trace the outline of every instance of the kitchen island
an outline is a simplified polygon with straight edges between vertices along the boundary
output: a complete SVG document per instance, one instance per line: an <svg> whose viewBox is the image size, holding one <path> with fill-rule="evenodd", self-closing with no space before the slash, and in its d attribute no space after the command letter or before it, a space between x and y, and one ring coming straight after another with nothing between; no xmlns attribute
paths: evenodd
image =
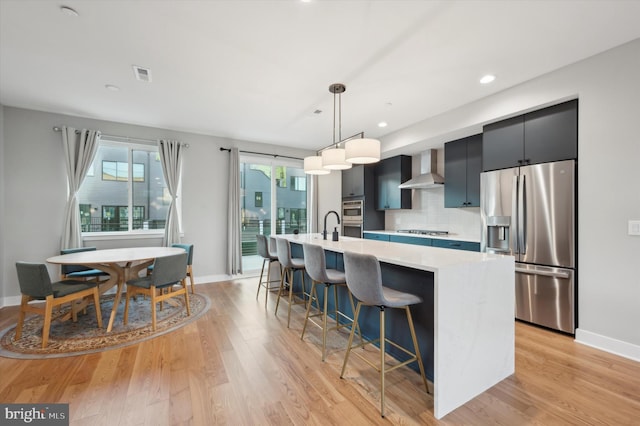
<svg viewBox="0 0 640 426"><path fill-rule="evenodd" d="M413 293L423 298L423 303L411 307L427 377L433 382L434 416L439 419L505 378L514 373L514 299L514 257L504 256L345 237L336 242L322 239L321 234L279 235L292 243L293 256L302 257L302 243L318 244L325 249L328 267L343 269L342 254L346 251L375 255L380 262L384 285ZM392 315L395 310L389 309L388 337L411 348L405 320L401 315ZM371 338L377 330L377 310L373 309L361 316L360 324L364 334ZM402 354L388 352L395 357L402 358Z"/></svg>

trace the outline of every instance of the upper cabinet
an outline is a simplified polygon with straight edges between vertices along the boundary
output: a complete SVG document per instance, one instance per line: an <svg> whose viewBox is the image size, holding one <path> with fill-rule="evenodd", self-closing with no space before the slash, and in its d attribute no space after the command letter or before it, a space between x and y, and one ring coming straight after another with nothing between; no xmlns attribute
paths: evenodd
<svg viewBox="0 0 640 426"><path fill-rule="evenodd" d="M411 178L412 174L411 166L412 160L410 156L404 155L400 155L394 157L382 160L375 165L376 198L375 201L376 209L380 210L395 209L411 209L411 189L399 189L398 186Z"/></svg>
<svg viewBox="0 0 640 426"><path fill-rule="evenodd" d="M483 131L482 163L483 171L495 170L531 164L535 164L577 158L577 140L578 100L573 100L564 103L484 126Z"/></svg>
<svg viewBox="0 0 640 426"><path fill-rule="evenodd" d="M474 207L480 207L480 174L482 170L483 136L479 134L458 140L446 143L444 148L445 156L445 177L444 204L445 208Z"/></svg>
<svg viewBox="0 0 640 426"><path fill-rule="evenodd" d="M352 168L342 171L342 198L355 197L360 197L364 196L365 186L365 182L364 165L354 165Z"/></svg>

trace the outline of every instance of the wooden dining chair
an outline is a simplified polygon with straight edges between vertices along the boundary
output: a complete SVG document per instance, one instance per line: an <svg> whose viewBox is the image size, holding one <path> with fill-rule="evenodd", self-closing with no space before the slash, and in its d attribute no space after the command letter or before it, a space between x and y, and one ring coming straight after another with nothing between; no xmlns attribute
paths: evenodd
<svg viewBox="0 0 640 426"><path fill-rule="evenodd" d="M22 297L18 321L15 336L16 340L21 338L25 315L28 312L44 315L44 321L42 335L42 349L47 347L54 307L88 297L93 296L98 327L102 328L102 317L100 308L98 287L96 282L72 280L65 280L52 283L45 264L26 262L16 262L18 279ZM33 300L45 300L44 308L28 303Z"/></svg>
<svg viewBox="0 0 640 426"><path fill-rule="evenodd" d="M187 314L190 315L190 310L188 293L186 281L186 277L188 254L187 252L174 255L156 258L154 265L153 274L127 281L127 287L124 316L124 325L128 323L129 299L137 294L142 294L150 297L151 301L152 321L152 330L156 331L156 304L170 298L184 295ZM174 285L181 285L180 289L174 289ZM164 292L165 288L170 291Z"/></svg>
<svg viewBox="0 0 640 426"><path fill-rule="evenodd" d="M195 292L195 286L192 267L193 260L193 256L194 244L185 244L175 243L170 246L176 248L182 248L188 254L187 265L186 273L189 278L191 286L191 293L194 294ZM154 270L154 263L147 268L147 274L150 275Z"/></svg>
<svg viewBox="0 0 640 426"><path fill-rule="evenodd" d="M92 268L82 265L71 265L63 264L61 267L61 279L81 279L94 281L98 281L100 278L109 276L109 274L101 270ZM82 247L78 248L61 249L60 253L62 255L90 251L95 251L97 247Z"/></svg>

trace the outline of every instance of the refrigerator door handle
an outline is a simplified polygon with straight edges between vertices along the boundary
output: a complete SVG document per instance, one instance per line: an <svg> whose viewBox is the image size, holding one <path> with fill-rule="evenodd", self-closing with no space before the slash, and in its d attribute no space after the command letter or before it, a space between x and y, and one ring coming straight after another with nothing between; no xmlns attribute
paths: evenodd
<svg viewBox="0 0 640 426"><path fill-rule="evenodd" d="M512 226L514 227L513 232L510 232L510 236L511 240L509 245L512 249L513 254L519 254L519 238L518 219L519 215L518 208L519 181L519 177L517 176L513 176L512 195Z"/></svg>
<svg viewBox="0 0 640 426"><path fill-rule="evenodd" d="M518 192L518 236L518 240L519 254L525 255L527 243L526 238L526 227L527 223L526 210L526 180L525 182L526 175L520 175L520 186Z"/></svg>
<svg viewBox="0 0 640 426"><path fill-rule="evenodd" d="M533 269L522 268L516 267L515 272L526 274L546 276L556 278L567 279L571 276L569 272L562 271L560 272L548 271Z"/></svg>

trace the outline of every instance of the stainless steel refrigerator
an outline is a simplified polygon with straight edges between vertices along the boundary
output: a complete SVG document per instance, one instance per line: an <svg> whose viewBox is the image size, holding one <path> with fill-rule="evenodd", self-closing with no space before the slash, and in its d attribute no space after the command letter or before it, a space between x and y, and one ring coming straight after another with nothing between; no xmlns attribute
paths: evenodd
<svg viewBox="0 0 640 426"><path fill-rule="evenodd" d="M516 309L515 315L518 319L573 334L576 326L576 269L575 182L576 164L573 160L525 166L481 173L481 217L482 225L481 250L489 253L508 254L516 257L515 301Z"/></svg>

